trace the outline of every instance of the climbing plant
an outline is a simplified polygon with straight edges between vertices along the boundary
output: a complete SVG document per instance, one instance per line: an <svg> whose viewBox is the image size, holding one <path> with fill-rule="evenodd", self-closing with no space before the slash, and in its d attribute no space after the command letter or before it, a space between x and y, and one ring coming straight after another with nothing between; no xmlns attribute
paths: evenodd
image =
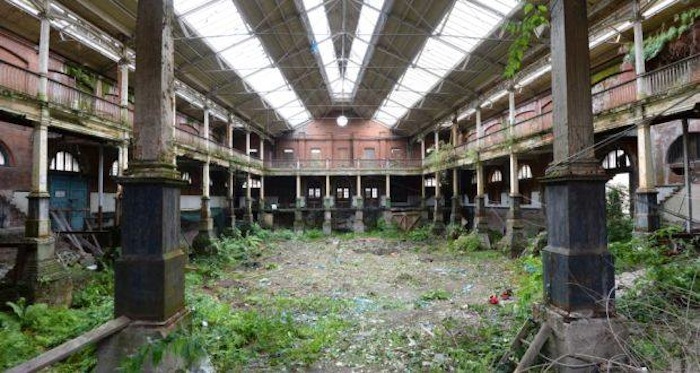
<svg viewBox="0 0 700 373"><path fill-rule="evenodd" d="M509 21L505 23L504 28L513 38L512 44L510 45L508 53L508 60L503 75L507 80L512 78L520 71L525 52L530 48L537 29L549 23L548 17L549 13L548 9L546 5L537 5L531 2L526 2L523 8L524 18L519 21Z"/></svg>
<svg viewBox="0 0 700 373"><path fill-rule="evenodd" d="M79 66L71 64L66 64L66 75L73 77L76 81L76 87L83 91L90 93L94 93L96 84L98 78L96 74L86 70Z"/></svg>
<svg viewBox="0 0 700 373"><path fill-rule="evenodd" d="M667 28L663 28L657 33L644 39L644 50L643 52L645 61L649 61L658 55L668 43L672 42L678 39L687 31L692 28L696 20L700 18L700 7L696 7L688 10L674 16L673 25ZM634 48L632 44L628 45L629 52L625 58L630 62L634 62Z"/></svg>

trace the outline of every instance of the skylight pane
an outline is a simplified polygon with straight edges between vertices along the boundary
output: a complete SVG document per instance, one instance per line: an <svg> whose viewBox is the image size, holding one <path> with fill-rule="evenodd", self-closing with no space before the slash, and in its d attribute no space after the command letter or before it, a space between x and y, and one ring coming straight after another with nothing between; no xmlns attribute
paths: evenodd
<svg viewBox="0 0 700 373"><path fill-rule="evenodd" d="M175 0L174 4L176 12L216 53L254 90L285 120L292 126L311 120L310 114L304 107L300 99L290 87L280 70L275 67L270 57L266 52L260 41L249 29L233 2L225 0L211 2L210 0ZM296 107L293 112L285 107L291 103Z"/></svg>
<svg viewBox="0 0 700 373"><path fill-rule="evenodd" d="M326 82L333 100L338 101L350 101L355 94L360 74L369 50L369 45L378 23L385 0L367 0L363 1L349 56L342 56L346 60L345 69L341 75L339 59L336 54L328 20L322 0L303 0L303 4L306 11L313 36L313 48L320 58Z"/></svg>
<svg viewBox="0 0 700 373"><path fill-rule="evenodd" d="M455 68L475 47L481 43L480 39L491 33L504 18L496 12L506 15L510 13L518 4L517 0L505 0L482 2L483 6L467 0L458 0L427 41L421 51L376 112L374 118L381 121L387 118L387 114L397 119L385 123L394 125L418 102ZM396 103L406 106L399 109Z"/></svg>

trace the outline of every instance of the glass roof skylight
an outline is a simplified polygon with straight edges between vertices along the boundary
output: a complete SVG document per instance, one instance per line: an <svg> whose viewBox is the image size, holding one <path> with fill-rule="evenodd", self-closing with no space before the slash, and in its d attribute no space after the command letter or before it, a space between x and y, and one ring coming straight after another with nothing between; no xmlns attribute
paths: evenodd
<svg viewBox="0 0 700 373"><path fill-rule="evenodd" d="M351 101L357 89L357 83L368 52L370 43L378 23L385 0L363 0L357 27L354 35L349 56L341 56L340 58L336 55L333 43L333 37L326 14L323 0L304 0L303 4L306 11L313 36L313 49L320 59L331 96L334 101ZM344 64L344 71L340 68Z"/></svg>
<svg viewBox="0 0 700 373"><path fill-rule="evenodd" d="M484 3L488 6L483 6L478 1L457 0L452 8L432 34L421 51L389 94L375 114L375 119L393 126L418 102L429 92L472 51L480 44L479 38L485 37L495 29L503 19L503 15L509 14L518 4L518 0L490 0Z"/></svg>
<svg viewBox="0 0 700 373"><path fill-rule="evenodd" d="M174 0L175 12L233 69L243 79L245 83L258 93L277 114L291 125L296 126L311 119L310 114L302 102L264 49L259 39L253 33L231 0Z"/></svg>

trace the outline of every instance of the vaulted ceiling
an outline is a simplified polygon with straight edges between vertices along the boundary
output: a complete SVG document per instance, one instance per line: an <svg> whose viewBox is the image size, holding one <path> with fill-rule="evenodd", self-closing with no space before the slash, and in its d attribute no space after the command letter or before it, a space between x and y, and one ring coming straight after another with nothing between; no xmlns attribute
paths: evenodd
<svg viewBox="0 0 700 373"><path fill-rule="evenodd" d="M176 77L206 97L273 136L309 120L345 115L352 118L375 119L398 133L413 134L426 127L450 120L466 104L485 95L500 83L511 42L509 34L503 31L504 22L522 18L522 3L516 0L174 0L176 23L174 34L175 44ZM113 40L128 46L133 45L137 8L137 0L61 0L56 3ZM35 41L38 30L26 25L27 16L15 7L20 3L40 3L36 0L4 0L0 7L4 14L11 14L4 26ZM589 17L593 23L630 5L629 1L589 0ZM526 55L526 63L543 59L549 52L546 28ZM67 44L59 25L54 25L53 49L71 58L76 58L75 43ZM81 58L99 65L100 53L86 49ZM651 6L668 0L647 1ZM629 11L623 10L619 19L629 16ZM102 52L102 65L109 65Z"/></svg>

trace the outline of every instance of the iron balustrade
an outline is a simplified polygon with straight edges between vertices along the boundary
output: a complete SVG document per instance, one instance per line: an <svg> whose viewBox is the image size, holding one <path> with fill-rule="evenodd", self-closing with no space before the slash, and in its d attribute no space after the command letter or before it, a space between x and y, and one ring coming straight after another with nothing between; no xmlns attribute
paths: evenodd
<svg viewBox="0 0 700 373"><path fill-rule="evenodd" d="M700 54L696 54L650 72L640 75L648 97L658 96L673 90L700 83ZM500 129L488 133L481 137L474 137L457 147L457 154L464 154L469 151L485 150L505 144L508 139L514 141L543 133L551 133L552 127L552 113L551 109L515 123L512 135L509 133L510 127L502 125ZM594 114L599 114L637 101L637 77L634 73L628 74L621 73L592 87L592 109ZM496 118L502 123L506 123L507 114L500 113ZM491 117L485 124L495 119Z"/></svg>
<svg viewBox="0 0 700 373"><path fill-rule="evenodd" d="M70 86L51 78L47 78L47 101L51 104L72 110L87 113L101 119L121 123L121 106L116 101L119 99L112 95L108 100L82 91L75 87ZM18 66L0 60L0 86L14 93L23 95L32 98L37 98L40 78L39 74Z"/></svg>
<svg viewBox="0 0 700 373"><path fill-rule="evenodd" d="M293 170L318 171L335 170L333 171L352 170L412 170L421 168L421 159L270 159L265 161L265 167L269 169L282 171Z"/></svg>
<svg viewBox="0 0 700 373"><path fill-rule="evenodd" d="M47 99L49 103L68 109L87 113L101 119L126 124L133 123L133 105L129 105L126 114L127 118L122 118L122 109L116 96L104 99L53 79L47 78ZM490 132L479 138L475 137L456 147L456 154L461 154L466 151L487 149L540 133L551 132L552 126L552 112L549 110L516 122L512 129L505 124L507 116L502 113L495 118L501 123L501 128ZM425 162L415 159L315 159L269 160L265 163L268 168L284 170L295 169L323 170L356 169L414 169L433 162L428 158ZM641 75L640 77L647 96L656 96L672 90L700 82L700 53ZM592 89L592 108L594 115L637 101L637 75L623 72L595 85ZM8 93L22 95L33 99L37 98L40 74L0 60L0 86ZM227 156L232 152L250 162L254 159L237 150L179 129L175 137L178 142L202 150L209 148L210 153Z"/></svg>

